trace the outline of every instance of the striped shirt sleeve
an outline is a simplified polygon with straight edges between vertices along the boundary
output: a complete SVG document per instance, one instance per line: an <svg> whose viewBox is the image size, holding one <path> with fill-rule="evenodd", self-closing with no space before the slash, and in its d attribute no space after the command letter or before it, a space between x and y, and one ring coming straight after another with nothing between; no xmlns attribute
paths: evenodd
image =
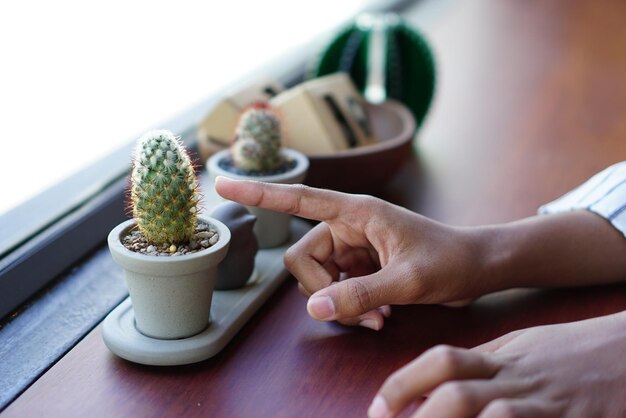
<svg viewBox="0 0 626 418"><path fill-rule="evenodd" d="M539 208L538 214L551 214L577 210L587 210L595 213L605 218L626 237L626 160L609 167L591 178L580 186L554 201Z"/></svg>

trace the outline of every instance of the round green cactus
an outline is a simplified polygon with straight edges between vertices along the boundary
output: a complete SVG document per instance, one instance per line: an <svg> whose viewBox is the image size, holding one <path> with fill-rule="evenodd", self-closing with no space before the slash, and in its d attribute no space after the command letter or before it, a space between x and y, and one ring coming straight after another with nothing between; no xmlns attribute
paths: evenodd
<svg viewBox="0 0 626 418"><path fill-rule="evenodd" d="M189 157L178 138L167 130L155 130L147 133L139 139L135 152L131 181L131 202L133 215L141 232L147 240L156 245L166 244L176 244L188 241L195 231L198 207L198 185L193 166Z"/></svg>
<svg viewBox="0 0 626 418"><path fill-rule="evenodd" d="M231 149L232 158L235 166L243 170L256 171L272 171L280 167L285 162L281 153L281 142L280 121L269 105L262 103L249 107L241 116L236 131L236 138Z"/></svg>

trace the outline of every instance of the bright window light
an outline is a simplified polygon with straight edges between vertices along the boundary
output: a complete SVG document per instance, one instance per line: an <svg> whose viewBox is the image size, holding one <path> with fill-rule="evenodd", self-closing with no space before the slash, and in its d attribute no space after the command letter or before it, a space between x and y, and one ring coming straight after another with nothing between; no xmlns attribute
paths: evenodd
<svg viewBox="0 0 626 418"><path fill-rule="evenodd" d="M0 210L1 214L117 148L125 142L199 102L218 89L240 78L278 55L310 41L314 36L343 22L363 5L363 0L319 0L306 2L282 0L176 1L128 1L114 0L105 2L25 0L0 2L0 131L2 135L0 150Z"/></svg>

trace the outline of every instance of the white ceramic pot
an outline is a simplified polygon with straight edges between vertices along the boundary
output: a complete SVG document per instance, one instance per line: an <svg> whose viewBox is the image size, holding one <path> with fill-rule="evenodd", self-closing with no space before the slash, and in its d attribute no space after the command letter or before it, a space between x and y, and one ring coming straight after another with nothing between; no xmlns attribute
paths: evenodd
<svg viewBox="0 0 626 418"><path fill-rule="evenodd" d="M216 244L199 252L176 256L152 256L134 252L124 247L121 240L135 224L134 220L123 222L112 230L108 237L108 245L114 261L125 270L125 276L135 316L136 328L146 336L161 339L175 339L188 337L197 334L206 328L209 322L210 309L217 268L226 255L231 237L229 229L221 222L209 217L200 220L214 226L220 235Z"/></svg>
<svg viewBox="0 0 626 418"><path fill-rule="evenodd" d="M212 185L217 176L223 176L235 179L242 179L259 181L272 183L291 184L297 184L303 182L309 167L309 160L303 153L290 149L283 149L283 155L296 161L296 165L290 170L284 173L274 175L262 176L249 176L233 173L224 169L219 166L219 161L229 156L230 150L226 149L216 153L210 157L207 163L207 167L209 174L209 179ZM290 225L290 215L273 211L252 207L247 207L249 211L257 217L257 221L254 227L255 234L259 243L259 248L270 248L278 246L286 242L289 237Z"/></svg>

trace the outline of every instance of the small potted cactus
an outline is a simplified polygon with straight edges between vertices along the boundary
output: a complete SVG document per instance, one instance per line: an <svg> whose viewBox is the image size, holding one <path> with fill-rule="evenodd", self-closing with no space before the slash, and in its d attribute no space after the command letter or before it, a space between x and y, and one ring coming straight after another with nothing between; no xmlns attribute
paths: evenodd
<svg viewBox="0 0 626 418"><path fill-rule="evenodd" d="M248 179L266 182L288 184L301 183L304 179L309 166L309 161L305 155L293 149L281 148L281 136L280 121L273 109L267 103L257 103L244 110L240 118L235 133L235 139L230 149L223 150L210 157L207 164L209 173L212 180L219 176L224 176L237 179ZM259 248L269 248L281 245L289 238L290 215L252 207L248 207L249 211L257 217L257 221L254 227L254 231L259 243Z"/></svg>
<svg viewBox="0 0 626 418"><path fill-rule="evenodd" d="M134 312L137 329L146 336L161 339L172 339L189 337L200 332L208 326L211 301L218 263L225 257L230 241L230 231L223 223L213 218L197 217L199 200L198 185L193 165L188 155L178 139L170 131L158 130L149 132L140 138L135 151L130 188L130 206L133 218L115 227L108 236L108 244L113 258L125 271L125 276Z"/></svg>

